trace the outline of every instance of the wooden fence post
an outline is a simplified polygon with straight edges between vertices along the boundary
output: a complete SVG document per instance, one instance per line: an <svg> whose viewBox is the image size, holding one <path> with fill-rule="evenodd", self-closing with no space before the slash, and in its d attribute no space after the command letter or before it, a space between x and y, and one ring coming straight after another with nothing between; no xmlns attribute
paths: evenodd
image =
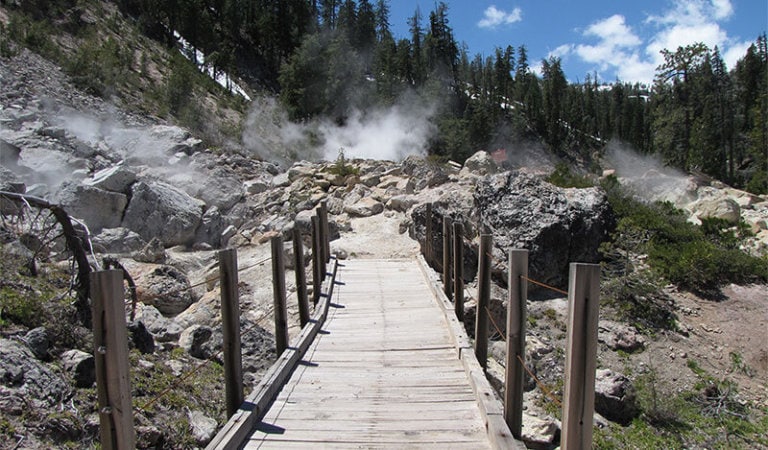
<svg viewBox="0 0 768 450"><path fill-rule="evenodd" d="M568 320L565 371L565 380L561 445L564 450L589 449L592 444L594 405L594 397L599 305L599 285L600 265L572 263L570 267L568 305Z"/></svg>
<svg viewBox="0 0 768 450"><path fill-rule="evenodd" d="M454 304L456 317L462 323L464 319L464 290L463 267L463 228L462 223L458 222L453 224L454 266Z"/></svg>
<svg viewBox="0 0 768 450"><path fill-rule="evenodd" d="M323 263L327 264L330 260L331 255L330 248L329 224L328 217L327 201L323 200L320 204L320 211L319 209L320 217L321 231L323 250ZM325 276L325 266L323 266L323 276Z"/></svg>
<svg viewBox="0 0 768 450"><path fill-rule="evenodd" d="M93 303L93 331L96 377L99 408L101 447L106 450L131 449L135 448L135 436L131 395L124 297L123 270L109 270L90 273L90 291Z"/></svg>
<svg viewBox="0 0 768 450"><path fill-rule="evenodd" d="M312 231L312 262L313 284L313 304L316 306L320 298L322 282L324 278L324 272L321 268L325 266L321 263L322 258L321 241L320 232L319 217L316 215L311 217Z"/></svg>
<svg viewBox="0 0 768 450"><path fill-rule="evenodd" d="M271 242L273 277L274 313L276 348L278 358L288 346L289 343L287 321L286 294L284 264L284 253L283 238L281 234L272 238Z"/></svg>
<svg viewBox="0 0 768 450"><path fill-rule="evenodd" d="M306 275L304 261L304 253L301 232L297 225L293 227L293 239L294 261L297 293L299 310L300 324L302 328L310 321L310 315L307 294L307 290Z"/></svg>
<svg viewBox="0 0 768 450"><path fill-rule="evenodd" d="M232 248L219 251L219 262L223 341L224 376L225 380L225 399L227 416L231 417L240 407L244 400L241 351L240 320L237 257L236 249Z"/></svg>
<svg viewBox="0 0 768 450"><path fill-rule="evenodd" d="M432 225L432 203L426 203L426 211L425 215L426 219L425 240L424 252L427 263L431 266L433 264L432 253L432 238L433 234Z"/></svg>
<svg viewBox="0 0 768 450"><path fill-rule="evenodd" d="M527 290L528 264L528 250L515 250L509 252L508 297L506 359L504 411L505 420L515 438L520 440L522 432L522 420L524 385L524 378L525 374L523 365L520 361L525 361L526 312Z"/></svg>
<svg viewBox="0 0 768 450"><path fill-rule="evenodd" d="M490 303L491 258L492 244L492 235L481 235L480 239L479 260L478 285L478 296L476 314L475 341L475 354L481 366L485 369L487 368L488 334L489 315L488 310Z"/></svg>
<svg viewBox="0 0 768 450"><path fill-rule="evenodd" d="M444 293L448 299L452 298L453 286L451 277L452 269L452 260L451 256L452 248L452 220L448 217L444 215L443 220L443 279Z"/></svg>

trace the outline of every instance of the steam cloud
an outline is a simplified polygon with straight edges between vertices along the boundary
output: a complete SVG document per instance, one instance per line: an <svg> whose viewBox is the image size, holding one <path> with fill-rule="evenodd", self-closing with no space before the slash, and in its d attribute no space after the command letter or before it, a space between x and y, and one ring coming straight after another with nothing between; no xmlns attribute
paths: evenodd
<svg viewBox="0 0 768 450"><path fill-rule="evenodd" d="M246 148L267 160L283 164L302 159L311 160L334 160L342 149L346 157L398 161L412 155L426 155L428 142L438 130L432 121L437 108L417 101L410 103L403 101L387 109L374 109L365 112L358 110L352 112L343 126L329 120L320 120L302 124L292 123L278 103L272 97L254 100L254 105L248 117L243 135L243 143Z"/></svg>
<svg viewBox="0 0 768 450"><path fill-rule="evenodd" d="M631 188L637 196L649 202L658 201L669 201L679 207L688 203L695 198L694 193L695 188L687 175L680 171L667 166L655 155L643 155L638 153L625 144L615 141L611 141L606 148L605 158L608 163L616 172L623 184Z"/></svg>

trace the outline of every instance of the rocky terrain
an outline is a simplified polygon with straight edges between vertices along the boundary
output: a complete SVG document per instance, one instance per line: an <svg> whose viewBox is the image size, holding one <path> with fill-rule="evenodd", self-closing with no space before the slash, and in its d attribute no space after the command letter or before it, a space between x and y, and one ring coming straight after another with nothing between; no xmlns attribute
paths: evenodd
<svg viewBox="0 0 768 450"><path fill-rule="evenodd" d="M231 246L238 248L240 286L246 390L254 385L274 359L270 309L272 297L268 238L298 226L308 237L311 216L321 200L327 200L331 221L332 251L342 258L413 258L424 245L426 203L433 203L433 229L439 230L443 216L463 223L465 231L465 273L467 284L467 329L472 332L478 235L485 232L494 235L495 283L491 308L499 325L505 322L504 256L510 248L529 248L531 277L563 289L569 262L599 262L599 247L616 224L605 194L600 188L561 189L524 170L504 171L483 151L470 158L461 169L415 157L399 162L364 160L297 163L284 167L237 152L220 153L180 128L131 114L75 90L55 66L24 50L0 67L0 190L33 195L59 204L82 224L91 246L91 265L101 267L106 256L118 260L136 281L138 302L130 326L138 440L143 448L176 448L203 446L224 420L220 365L217 361L221 342L215 250ZM724 289L725 299L716 304L670 286L664 291L678 329L645 334L617 319L608 306L601 314L597 393L598 426L607 430L630 423L640 415L639 385L653 377L653 392L660 397L693 391L702 380L729 378L739 387L734 400L763 413L752 420L765 422L768 375L768 286L732 286ZM88 447L97 439L98 427L89 332L74 323L66 334L49 326L4 325L0 346L0 448ZM561 394L567 300L558 295L531 287L526 363L554 397ZM756 235L749 247L755 253L765 252L768 244L768 200L689 177L680 201L692 218L715 216L749 223ZM58 269L68 268L67 255L55 240L31 245L35 214L3 209L2 255L8 260L36 258ZM531 379L526 390L526 439L533 449L556 446L559 423L551 398ZM500 388L504 346L492 342L490 377ZM29 281L2 280L1 288L35 289ZM191 393L193 402L178 393L152 400L166 386ZM298 331L297 311L291 306L291 335ZM200 366L188 384L172 384ZM441 234L437 232L433 244L439 258ZM65 275L60 298L67 298Z"/></svg>

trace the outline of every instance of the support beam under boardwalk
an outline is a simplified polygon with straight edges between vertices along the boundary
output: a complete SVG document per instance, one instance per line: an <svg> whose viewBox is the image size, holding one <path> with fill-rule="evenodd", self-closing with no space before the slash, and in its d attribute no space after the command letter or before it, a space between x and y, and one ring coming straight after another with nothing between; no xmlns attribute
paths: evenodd
<svg viewBox="0 0 768 450"><path fill-rule="evenodd" d="M455 329L447 320L445 310L452 314L451 306L436 298L417 260L348 260L338 269L337 284L325 324L287 384L249 439L245 448L462 448L473 449L505 447L492 439L486 430L487 416L480 407L458 347Z"/></svg>

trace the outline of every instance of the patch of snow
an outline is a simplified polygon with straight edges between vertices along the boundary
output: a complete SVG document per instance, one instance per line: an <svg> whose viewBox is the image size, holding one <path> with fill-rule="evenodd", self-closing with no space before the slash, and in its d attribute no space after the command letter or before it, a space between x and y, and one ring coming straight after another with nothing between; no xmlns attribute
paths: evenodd
<svg viewBox="0 0 768 450"><path fill-rule="evenodd" d="M176 40L182 46L181 53L195 64L201 72L205 73L220 85L234 94L239 95L248 101L252 100L245 90L235 82L231 78L226 72L221 71L217 73L212 66L206 65L205 60L205 55L199 50L195 49L192 57L192 45L178 33L174 29L173 34Z"/></svg>

